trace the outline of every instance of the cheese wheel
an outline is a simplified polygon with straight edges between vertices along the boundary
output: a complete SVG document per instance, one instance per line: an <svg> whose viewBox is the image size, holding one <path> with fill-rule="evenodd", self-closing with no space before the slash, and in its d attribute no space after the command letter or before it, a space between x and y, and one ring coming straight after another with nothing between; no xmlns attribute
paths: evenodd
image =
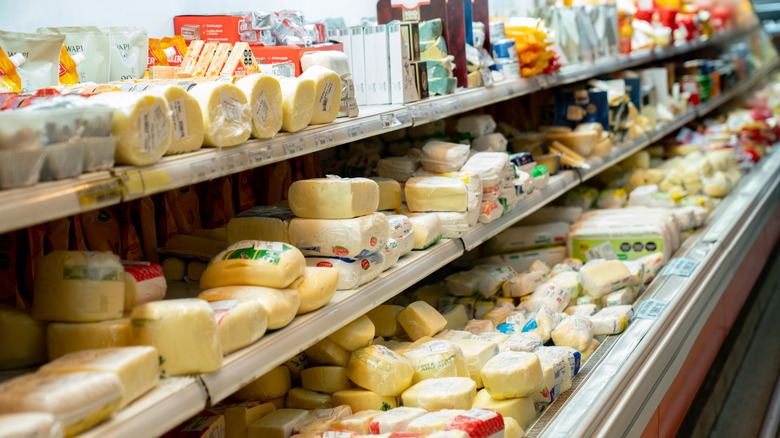
<svg viewBox="0 0 780 438"><path fill-rule="evenodd" d="M377 208L378 211L391 210L395 210L401 208L403 195L403 191L398 181L389 178L373 177L371 179L377 183L379 188L379 202Z"/></svg>
<svg viewBox="0 0 780 438"><path fill-rule="evenodd" d="M169 107L163 97L140 93L116 92L100 93L90 98L91 102L99 103L115 109L112 124L112 135L116 137L115 161L120 164L128 164L136 166L146 166L156 163L169 149L173 141L173 131Z"/></svg>
<svg viewBox="0 0 780 438"><path fill-rule="evenodd" d="M267 312L264 306L260 301L250 300L222 300L208 303L214 312L214 316L218 326L221 347L223 355L227 354L247 346L261 338L265 332L268 324Z"/></svg>
<svg viewBox="0 0 780 438"><path fill-rule="evenodd" d="M516 421L522 428L527 429L533 423L536 418L536 411L533 400L528 397L505 399L493 399L487 391L484 389L478 392L473 402L473 407L480 407L494 410L498 412L506 418L510 418Z"/></svg>
<svg viewBox="0 0 780 438"><path fill-rule="evenodd" d="M287 366L290 371L293 378L298 380L300 377L300 372L308 366L308 356L304 351L291 358L283 365Z"/></svg>
<svg viewBox="0 0 780 438"><path fill-rule="evenodd" d="M403 405L410 407L420 407L430 412L445 409L468 409L472 407L472 403L476 393L476 385L474 381L467 377L446 377L440 378L426 379L414 385L403 392L402 397Z"/></svg>
<svg viewBox="0 0 780 438"><path fill-rule="evenodd" d="M244 142L249 138L251 129L251 119L250 110L246 96L240 89L231 83L214 81L199 83L188 91L200 103L204 130L204 146L223 147L235 146Z"/></svg>
<svg viewBox="0 0 780 438"><path fill-rule="evenodd" d="M398 396L411 385L414 371L411 365L402 357L385 347L377 345L372 345L354 351L349 359L347 366L348 377L356 384L361 387L372 391L382 396Z"/></svg>
<svg viewBox="0 0 780 438"><path fill-rule="evenodd" d="M297 132L308 126L311 121L316 102L316 85L314 81L310 79L290 78L279 78L283 97L282 104L282 116L283 114L282 130L288 132Z"/></svg>
<svg viewBox="0 0 780 438"><path fill-rule="evenodd" d="M237 242L215 256L203 274L200 281L200 289L205 290L221 286L248 285L269 287L276 288L286 288L303 273L305 266L305 259L299 250L292 245L280 242L257 241L248 240Z"/></svg>
<svg viewBox="0 0 780 438"><path fill-rule="evenodd" d="M33 319L28 313L10 306L0 305L0 338L2 342L0 346L0 370L26 367L42 363L47 360L46 341L46 323Z"/></svg>
<svg viewBox="0 0 780 438"><path fill-rule="evenodd" d="M305 369L300 374L301 382L301 386L305 389L313 391L332 394L345 389L349 388L349 382L345 367L335 366L318 366Z"/></svg>
<svg viewBox="0 0 780 438"><path fill-rule="evenodd" d="M117 256L107 252L54 251L41 258L38 264L33 298L32 315L35 319L72 322L89 322L121 318L124 309L125 291L124 270Z"/></svg>
<svg viewBox="0 0 780 438"><path fill-rule="evenodd" d="M232 395L232 397L241 400L250 401L248 400L267 401L285 396L288 393L292 386L291 374L289 370L286 366L279 366L251 382Z"/></svg>
<svg viewBox="0 0 780 438"><path fill-rule="evenodd" d="M63 355L77 351L101 348L122 347L129 345L130 320L126 318L114 320L88 323L60 323L54 322L49 324L46 330L46 346L49 360L53 360Z"/></svg>
<svg viewBox="0 0 780 438"><path fill-rule="evenodd" d="M416 301L405 308L398 316L399 323L406 332L410 339L415 341L426 336L432 336L442 330L447 325L447 320L435 309L427 303L423 301Z"/></svg>
<svg viewBox="0 0 780 438"><path fill-rule="evenodd" d="M290 185L288 198L291 209L296 216L305 218L318 219L348 219L370 214L376 211L379 201L379 188L376 182L365 178L342 178L335 176L329 176L325 178L319 178L295 181Z"/></svg>
<svg viewBox="0 0 780 438"><path fill-rule="evenodd" d="M331 395L308 390L303 388L296 387L291 389L288 393L285 400L285 406L289 408L298 409L318 409L329 408L332 406Z"/></svg>
<svg viewBox="0 0 780 438"><path fill-rule="evenodd" d="M332 402L334 406L346 405L350 407L353 412L360 412L368 410L385 411L393 408L398 407L398 401L396 396L381 396L372 391L361 389L346 389L332 393Z"/></svg>
<svg viewBox="0 0 780 438"><path fill-rule="evenodd" d="M389 223L385 215L380 213L374 213L350 219L316 219L296 218L291 221L289 231L290 241L306 256L337 257L354 259L367 256L383 249L388 240L389 228Z"/></svg>
<svg viewBox="0 0 780 438"><path fill-rule="evenodd" d="M375 333L375 329L374 325L369 317L363 315L328 336L334 342L348 351L352 351L367 346L374 337Z"/></svg>
<svg viewBox="0 0 780 438"><path fill-rule="evenodd" d="M199 299L210 302L226 300L251 300L260 302L265 309L267 316L267 328L273 330L284 327L292 321L300 304L300 298L296 288L278 289L256 286L224 286L205 290L198 295Z"/></svg>
<svg viewBox="0 0 780 438"><path fill-rule="evenodd" d="M310 79L314 81L315 87L315 96L314 107L311 118L310 124L319 124L330 123L338 117L342 82L339 76L332 69L317 65L312 65L303 72L298 78L302 80Z"/></svg>
<svg viewBox="0 0 780 438"><path fill-rule="evenodd" d="M325 338L306 349L306 353L311 361L317 363L327 365L347 366L349 360L351 355L349 350L347 350L337 344L328 338Z"/></svg>
<svg viewBox="0 0 780 438"><path fill-rule="evenodd" d="M28 412L30 413L0 414L0 429L7 438L22 437L61 438L64 433L61 425L52 414L41 412Z"/></svg>
<svg viewBox="0 0 780 438"><path fill-rule="evenodd" d="M300 299L300 304L298 309L296 315L304 314L319 309L328 303L333 297L337 289L339 278L339 271L336 269L312 267L306 267L301 277L302 281L297 288Z"/></svg>
<svg viewBox="0 0 780 438"><path fill-rule="evenodd" d="M279 207L257 206L242 212L229 220L227 227L227 240L230 245L242 240L260 240L290 243L288 231L290 222L295 216L290 209Z"/></svg>
<svg viewBox="0 0 780 438"><path fill-rule="evenodd" d="M149 94L162 97L166 102L170 110L173 135L172 142L165 155L172 155L195 151L201 148L204 138L204 128L200 105L196 99L181 87L176 85L163 85L150 89Z"/></svg>
<svg viewBox="0 0 780 438"><path fill-rule="evenodd" d="M407 349L402 355L412 366L414 370L413 383L417 383L423 380L429 379L449 377L470 377L469 370L465 358L461 349L458 344L445 340L432 340L415 347Z"/></svg>
<svg viewBox="0 0 780 438"><path fill-rule="evenodd" d="M268 139L274 137L282 127L282 90L278 79L272 76L263 74L252 74L239 79L234 83L246 96L250 108L251 118L251 137L259 139Z"/></svg>
<svg viewBox="0 0 780 438"><path fill-rule="evenodd" d="M492 398L503 399L529 396L540 390L543 376L542 369L538 356L532 353L508 351L500 353L488 361L480 371L485 388Z"/></svg>

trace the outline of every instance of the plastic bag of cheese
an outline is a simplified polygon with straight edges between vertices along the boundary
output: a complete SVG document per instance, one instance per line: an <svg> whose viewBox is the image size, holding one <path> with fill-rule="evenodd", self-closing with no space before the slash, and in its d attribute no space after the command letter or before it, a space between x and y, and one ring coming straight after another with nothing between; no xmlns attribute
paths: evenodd
<svg viewBox="0 0 780 438"><path fill-rule="evenodd" d="M422 416L415 419L408 425L406 429L408 433L425 434L426 437L434 436L438 433L446 434L447 433L441 430L448 421L465 412L463 409L443 409L438 411L430 412ZM445 437L452 437L452 435L442 435ZM454 431L456 432L463 433L460 431ZM464 437L468 437L467 433Z"/></svg>
<svg viewBox="0 0 780 438"><path fill-rule="evenodd" d="M627 328L629 319L633 316L633 307L630 305L625 305L621 306L615 306L604 308L589 318L593 327L593 332L594 336L618 334Z"/></svg>
<svg viewBox="0 0 780 438"><path fill-rule="evenodd" d="M441 174L438 176L456 178L462 181L467 187L468 194L467 201L467 218L469 227L473 227L477 222L481 205L483 193L483 189L481 180L478 174L465 172L455 172L451 173Z"/></svg>
<svg viewBox="0 0 780 438"><path fill-rule="evenodd" d="M249 105L251 116L251 134L253 138L262 139L272 138L278 133L282 125L282 90L278 79L272 76L263 74L252 74L239 79L234 83L245 95Z"/></svg>
<svg viewBox="0 0 780 438"><path fill-rule="evenodd" d="M250 108L245 94L233 84L224 82L204 82L198 84L189 90L190 94L197 99L201 107L204 131L204 146L223 147L236 146L246 141L251 133L251 119Z"/></svg>
<svg viewBox="0 0 780 438"><path fill-rule="evenodd" d="M401 182L405 182L415 176L415 171L417 171L420 166L420 161L419 159L407 156L400 157L389 157L378 160L375 169L376 174L384 178L389 178Z"/></svg>
<svg viewBox="0 0 780 438"><path fill-rule="evenodd" d="M417 212L451 211L462 212L467 211L468 205L468 188L466 184L459 179L443 177L414 177L405 182L404 192L407 205L410 211Z"/></svg>
<svg viewBox="0 0 780 438"><path fill-rule="evenodd" d="M459 171L468 158L470 148L468 145L446 142L438 140L432 140L425 144L422 149L421 164L424 169L431 172L442 173L446 173Z"/></svg>
<svg viewBox="0 0 780 438"><path fill-rule="evenodd" d="M403 190L398 181L390 178L372 177L371 179L377 183L379 187L379 193L380 197L377 210L382 211L393 211L401 208L403 197Z"/></svg>
<svg viewBox="0 0 780 438"><path fill-rule="evenodd" d="M547 273L543 271L535 270L537 271L528 271L521 273L514 277L507 280L502 286L503 296L508 297L522 297L533 293L536 289L539 286L547 281L549 277Z"/></svg>
<svg viewBox="0 0 780 438"><path fill-rule="evenodd" d="M152 89L148 92L153 95L163 97L166 101L171 112L171 119L173 131L173 140L165 155L171 155L195 151L201 148L204 138L204 128L200 105L196 99L182 88L176 85L163 85Z"/></svg>
<svg viewBox="0 0 780 438"><path fill-rule="evenodd" d="M29 413L0 414L0 430L9 437L30 437L53 438L62 438L64 433L61 425L52 414L41 412L27 412Z"/></svg>
<svg viewBox="0 0 780 438"><path fill-rule="evenodd" d="M147 262L134 262L122 261L125 272L125 310L130 310L134 307L152 301L162 300L165 296L167 288L167 284L161 266L155 263Z"/></svg>
<svg viewBox="0 0 780 438"><path fill-rule="evenodd" d="M504 211L503 206L497 201L483 201L482 204L478 220L479 223L489 223L494 221L502 216Z"/></svg>
<svg viewBox="0 0 780 438"><path fill-rule="evenodd" d="M462 351L458 344L445 340L432 340L407 350L403 353L403 357L407 360L414 369L413 384L428 379L447 377L470 377L468 366Z"/></svg>
<svg viewBox="0 0 780 438"><path fill-rule="evenodd" d="M421 214L421 215L410 217L409 220L412 224L413 228L414 246L413 248L419 250L425 249L437 243L442 237L442 226L440 218L436 215L432 214Z"/></svg>
<svg viewBox="0 0 780 438"><path fill-rule="evenodd" d="M540 336L543 343L545 343L550 340L552 331L561 319L561 315L549 309L542 304L535 312L533 315L529 316L528 321L521 331L524 333L528 332L535 333Z"/></svg>
<svg viewBox="0 0 780 438"><path fill-rule="evenodd" d="M403 406L422 408L432 412L444 409L470 409L476 393L476 385L474 381L467 377L444 377L440 378L432 378L421 381L413 385L402 393Z"/></svg>
<svg viewBox="0 0 780 438"><path fill-rule="evenodd" d="M306 257L306 266L313 267L333 268L338 270L339 276L337 290L351 290L371 281L377 277L382 273L384 261L384 256L382 252L376 252L376 253L355 259L350 259L330 257Z"/></svg>
<svg viewBox="0 0 780 438"><path fill-rule="evenodd" d="M388 239L388 240L383 249L382 248L383 262L382 271L386 271L395 265L398 261L400 257L400 250L397 243L392 239Z"/></svg>
<svg viewBox="0 0 780 438"><path fill-rule="evenodd" d="M477 173L481 180L483 187L490 187L497 186L502 183L503 176L509 163L509 159L507 154L500 152L478 152L470 157L462 167L461 172Z"/></svg>
<svg viewBox="0 0 780 438"><path fill-rule="evenodd" d="M287 287L302 274L305 266L305 260L301 252L292 245L281 242L272 242L252 240L238 241L216 256L203 273L200 282L200 289L205 290L216 287L238 285L251 285L278 288L283 288Z"/></svg>
<svg viewBox="0 0 780 438"><path fill-rule="evenodd" d="M338 285L339 271L334 269L313 267L307 266L302 274L300 283L296 282L300 303L296 315L304 314L318 309L322 307L330 301L334 295Z"/></svg>
<svg viewBox="0 0 780 438"><path fill-rule="evenodd" d="M391 437L393 433L398 433L405 432L409 424L415 419L421 417L427 413L425 409L412 407L398 407L378 415L371 420L369 427L371 436L385 434Z"/></svg>
<svg viewBox="0 0 780 438"><path fill-rule="evenodd" d="M486 297L490 297L496 294L502 287L504 283L517 275L517 272L510 266L502 266L489 270L482 278L477 285L476 291Z"/></svg>
<svg viewBox="0 0 780 438"><path fill-rule="evenodd" d="M507 351L528 352L532 353L541 348L543 344L540 337L534 333L528 332L526 333L515 333L510 335L509 338L500 344L500 351Z"/></svg>
<svg viewBox="0 0 780 438"><path fill-rule="evenodd" d="M262 206L257 206L242 212L230 219L227 226L227 232L228 244L233 244L242 240L257 240L272 241L290 243L288 231L290 222L295 216L290 209L280 207Z"/></svg>
<svg viewBox="0 0 780 438"><path fill-rule="evenodd" d="M590 266L584 266L578 273L583 292L589 294L595 298L599 298L605 295L620 289L630 284L632 278L631 273L623 261L616 260L610 260Z"/></svg>
<svg viewBox="0 0 780 438"><path fill-rule="evenodd" d="M226 286L205 290L198 295L199 299L211 302L229 300L254 300L262 303L266 311L268 322L267 328L272 330L283 327L290 323L295 316L300 305L300 296L296 288L279 289L255 286ZM301 281L296 281L292 286L297 286Z"/></svg>
<svg viewBox="0 0 780 438"><path fill-rule="evenodd" d="M576 272L575 273L561 274L538 286L530 297L524 304L526 311L533 312L541 306L545 306L554 312L559 313L563 311L568 305L570 301L578 295L579 285Z"/></svg>
<svg viewBox="0 0 780 438"><path fill-rule="evenodd" d="M350 219L317 219L295 218L290 222L289 233L290 241L306 256L334 257L354 259L364 257L383 249L388 240L389 223L385 215L380 213L374 213Z"/></svg>
<svg viewBox="0 0 780 438"><path fill-rule="evenodd" d="M476 138L488 135L494 132L497 126L494 119L489 114L477 114L461 117L457 122L456 127L456 131L460 134L462 138Z"/></svg>
<svg viewBox="0 0 780 438"><path fill-rule="evenodd" d="M574 315L570 315L565 317L555 328L552 332L551 337L556 346L568 346L576 349L579 351L585 351L590 344L593 338L593 325L588 318Z"/></svg>
<svg viewBox="0 0 780 438"><path fill-rule="evenodd" d="M474 151L481 152L506 152L508 143L507 139L500 133L492 133L473 139L471 146Z"/></svg>
<svg viewBox="0 0 780 438"><path fill-rule="evenodd" d="M389 225L389 238L391 238L398 244L399 252L399 258L409 253L414 247L414 229L412 223L407 216L401 215L388 215L387 218Z"/></svg>
<svg viewBox="0 0 780 438"><path fill-rule="evenodd" d="M494 266L488 265L479 265L467 271L463 271L452 274L445 278L445 282L447 286L447 290L449 294L457 296L470 296L477 292L477 288L483 277L494 268Z"/></svg>
<svg viewBox="0 0 780 438"><path fill-rule="evenodd" d="M377 345L370 346L356 350L352 354L347 365L347 374L350 380L360 387L374 392L382 396L398 396L412 384L414 370L407 360L385 347Z"/></svg>
<svg viewBox="0 0 780 438"><path fill-rule="evenodd" d="M301 79L310 79L314 81L315 87L315 93L314 106L309 124L322 124L329 123L337 118L339 111L340 94L342 86L341 78L332 69L317 65L312 65L303 72L299 77Z"/></svg>
<svg viewBox="0 0 780 438"><path fill-rule="evenodd" d="M468 234L469 228L469 213L465 212L439 212L417 213L409 213L407 214L402 210L409 218L426 214L435 215L439 217L441 224L441 238L451 239L460 238Z"/></svg>
<svg viewBox="0 0 780 438"><path fill-rule="evenodd" d="M288 78L279 78L282 91L282 112L283 120L281 130L288 132L297 132L308 126L311 121L316 102L317 87L315 83L312 79Z"/></svg>

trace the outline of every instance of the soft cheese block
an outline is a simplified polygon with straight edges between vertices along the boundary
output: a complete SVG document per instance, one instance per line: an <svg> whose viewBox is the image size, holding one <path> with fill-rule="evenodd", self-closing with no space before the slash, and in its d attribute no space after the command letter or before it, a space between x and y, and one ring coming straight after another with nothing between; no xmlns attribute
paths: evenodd
<svg viewBox="0 0 780 438"><path fill-rule="evenodd" d="M340 346L328 338L325 338L305 350L305 351L311 361L315 363L326 365L330 365L347 366L349 360L351 356L351 352Z"/></svg>
<svg viewBox="0 0 780 438"><path fill-rule="evenodd" d="M323 124L332 122L337 118L339 111L339 107L342 83L341 78L332 69L317 65L312 65L298 77L302 80L310 79L314 81L315 87L315 99L310 124Z"/></svg>
<svg viewBox="0 0 780 438"><path fill-rule="evenodd" d="M633 307L630 305L624 305L620 306L613 306L602 309L594 315L589 318L592 324L593 336L618 334L625 330L628 325L628 321L633 315Z"/></svg>
<svg viewBox="0 0 780 438"><path fill-rule="evenodd" d="M164 85L150 89L150 94L164 98L170 110L173 133L173 139L165 155L172 155L195 151L201 148L204 138L204 128L200 105L196 99L181 87L176 85Z"/></svg>
<svg viewBox="0 0 780 438"><path fill-rule="evenodd" d="M431 172L440 173L446 173L459 171L468 158L470 149L468 145L446 142L438 140L432 140L425 144L422 149L421 163L424 169Z"/></svg>
<svg viewBox="0 0 780 438"><path fill-rule="evenodd" d="M115 109L112 124L112 135L116 137L115 161L119 164L128 164L136 166L146 166L156 163L169 149L173 141L173 131L169 107L162 97L142 93L111 92L99 94L90 98L91 102L99 103Z"/></svg>
<svg viewBox="0 0 780 438"><path fill-rule="evenodd" d="M514 419L522 428L526 429L533 423L536 418L536 411L533 400L528 397L505 399L498 399L492 398L488 392L483 389L477 393L473 403L473 407L480 407L494 410L500 413L502 416Z"/></svg>
<svg viewBox="0 0 780 438"><path fill-rule="evenodd" d="M458 344L451 341L443 340L431 340L415 347L407 349L402 356L407 359L414 369L413 384L428 379L448 377L470 377L469 369L462 351Z"/></svg>
<svg viewBox="0 0 780 438"><path fill-rule="evenodd" d="M410 339L415 341L426 336L432 336L442 330L447 325L447 320L435 309L427 303L423 301L416 301L405 308L398 316L399 323L406 332Z"/></svg>
<svg viewBox="0 0 780 438"><path fill-rule="evenodd" d="M398 406L398 401L396 396L381 396L372 391L361 389L346 389L332 393L332 402L334 406L346 405L350 407L353 412L360 412L368 410L386 411Z"/></svg>
<svg viewBox="0 0 780 438"><path fill-rule="evenodd" d="M393 239L397 244L399 249L399 258L409 253L414 247L414 227L408 217L403 215L388 215L387 218L390 226L389 237Z"/></svg>
<svg viewBox="0 0 780 438"><path fill-rule="evenodd" d="M457 416L465 412L463 409L444 409L434 412L430 412L412 421L407 427L407 432L412 433L432 434L435 432L440 431L444 434L443 429L446 423Z"/></svg>
<svg viewBox="0 0 780 438"><path fill-rule="evenodd" d="M299 217L315 219L347 219L370 214L376 211L379 203L379 188L376 182L365 178L342 178L334 176L330 176L326 178L319 178L295 181L291 185L289 189L289 199L290 207L295 215Z"/></svg>
<svg viewBox="0 0 780 438"><path fill-rule="evenodd" d="M279 78L282 91L282 116L283 114L282 130L288 132L297 132L305 128L311 122L315 107L317 95L316 84L312 79L288 78Z"/></svg>
<svg viewBox="0 0 780 438"><path fill-rule="evenodd" d="M388 178L374 177L370 178L377 183L379 188L379 202L377 208L378 211L389 210L395 210L401 208L403 194L401 186L398 181Z"/></svg>
<svg viewBox="0 0 780 438"><path fill-rule="evenodd" d="M236 351L253 343L262 337L266 330L268 323L267 312L262 302L253 300L222 300L209 303L214 313L214 317L218 325L220 341L223 355Z"/></svg>
<svg viewBox="0 0 780 438"><path fill-rule="evenodd" d="M373 418L370 424L370 431L372 435L376 435L397 432L404 432L413 420L426 414L427 413L423 408L407 407L398 407L383 413Z"/></svg>
<svg viewBox="0 0 780 438"><path fill-rule="evenodd" d="M38 372L47 373L58 373L91 372L96 371L113 373L119 378L122 384L122 395L119 407L121 409L157 385L160 372L158 352L155 348L146 346L136 346L134 347L127 347L87 350L71 353L61 357L41 367Z"/></svg>
<svg viewBox="0 0 780 438"><path fill-rule="evenodd" d="M483 387L481 375L481 370L487 362L499 353L499 348L497 344L491 341L478 339L455 339L454 341L461 349L466 360L471 379L475 381L477 388Z"/></svg>
<svg viewBox="0 0 780 438"><path fill-rule="evenodd" d="M485 388L492 398L503 399L528 396L536 392L540 389L543 377L541 365L538 356L532 353L506 351L500 353L488 361L482 368L481 375Z"/></svg>
<svg viewBox="0 0 780 438"><path fill-rule="evenodd" d="M501 182L507 166L509 165L509 157L506 153L498 152L478 152L470 157L462 167L461 172L475 173L479 175L483 188L483 193L485 188L493 187L499 185Z"/></svg>
<svg viewBox="0 0 780 438"><path fill-rule="evenodd" d="M300 283L297 287L300 303L296 315L304 314L319 309L328 303L333 297L337 289L339 277L339 272L335 269L312 267L307 266L302 274Z"/></svg>
<svg viewBox="0 0 780 438"><path fill-rule="evenodd" d="M398 396L411 385L414 373L413 369L407 360L385 347L376 344L353 351L347 366L347 375L354 383L361 387L372 391L382 396Z"/></svg>
<svg viewBox="0 0 780 438"><path fill-rule="evenodd" d="M460 180L455 178L441 177L415 177L407 180L404 190L407 205L410 211L415 212L448 211L454 211L463 212L468 210L468 187Z"/></svg>
<svg viewBox="0 0 780 438"><path fill-rule="evenodd" d="M256 206L242 212L230 219L227 226L227 240L228 244L233 244L242 240L261 240L265 241L290 243L288 231L290 223L294 216L290 209L280 207L262 206Z"/></svg>
<svg viewBox="0 0 780 438"><path fill-rule="evenodd" d="M378 252L367 256L356 259L351 259L328 257L307 257L306 262L308 267L316 267L336 269L339 273L337 290L351 290L371 281L377 277L382 273L384 262L384 256L382 252Z"/></svg>
<svg viewBox="0 0 780 438"><path fill-rule="evenodd" d="M218 328L211 307L204 301L196 299L181 299L151 302L134 308L131 317L130 344L135 345L149 345L156 348L160 357L160 371L167 376L172 376L211 372L219 369L222 363L222 351L220 346Z"/></svg>
<svg viewBox="0 0 780 438"><path fill-rule="evenodd" d="M61 425L52 414L41 412L30 412L28 413L0 414L0 430L4 438L21 438L25 437L36 438L59 438L63 437L64 433Z"/></svg>
<svg viewBox="0 0 780 438"><path fill-rule="evenodd" d="M356 411L353 407L353 412L358 412L352 415L334 422L332 425L335 430L346 431L349 437L353 434L370 435L370 427L371 421L383 412L377 409L367 410L362 410ZM337 438L341 437L333 437Z"/></svg>
<svg viewBox="0 0 780 438"><path fill-rule="evenodd" d="M204 146L223 147L235 146L244 142L249 138L251 131L251 120L250 109L245 94L237 87L230 83L213 81L199 83L188 91L199 102L202 114L204 131Z"/></svg>
<svg viewBox="0 0 780 438"><path fill-rule="evenodd" d="M242 400L268 401L285 396L292 387L291 378L291 374L289 370L286 366L279 366L251 382L236 392L232 397Z"/></svg>
<svg viewBox="0 0 780 438"><path fill-rule="evenodd" d="M408 218L413 227L414 244L413 248L419 250L425 249L437 243L442 237L442 226L441 219L435 214L424 214L411 217Z"/></svg>
<svg viewBox="0 0 780 438"><path fill-rule="evenodd" d="M295 387L290 390L285 398L285 407L301 409L318 409L329 408L332 406L331 395L308 390L300 387Z"/></svg>
<svg viewBox="0 0 780 438"><path fill-rule="evenodd" d="M301 409L278 409L260 418L249 426L247 434L247 438L289 438L293 433L294 427L306 419L310 415L308 411Z"/></svg>
<svg viewBox="0 0 780 438"><path fill-rule="evenodd" d="M0 354L0 370L26 367L42 363L47 360L46 337L46 323L32 318L29 313L23 311L10 306L0 305Z"/></svg>
<svg viewBox="0 0 780 438"><path fill-rule="evenodd" d="M250 285L277 288L286 288L303 273L306 263L302 253L295 247L287 243L250 240L237 242L215 256L203 274L200 280L200 289L205 290L221 286Z"/></svg>
<svg viewBox="0 0 780 438"><path fill-rule="evenodd" d="M445 409L470 409L476 393L476 385L474 381L467 377L444 377L438 378L426 379L414 385L403 392L402 397L403 405L410 407L420 407L430 412Z"/></svg>
<svg viewBox="0 0 780 438"><path fill-rule="evenodd" d="M328 338L347 350L352 351L367 346L374 337L375 333L375 328L373 323L369 317L363 315L341 328L332 333Z"/></svg>
<svg viewBox="0 0 780 438"><path fill-rule="evenodd" d="M234 83L245 95L249 105L251 117L251 137L259 139L268 139L274 137L281 129L283 120L282 111L282 90L278 79L272 76L263 74L252 74L239 79Z"/></svg>
<svg viewBox="0 0 780 438"><path fill-rule="evenodd" d="M281 328L289 324L295 316L300 304L300 298L296 288L279 289L256 286L225 286L205 290L198 295L199 299L209 302L228 300L251 300L259 302L265 309L267 316L267 328L273 330Z"/></svg>
<svg viewBox="0 0 780 438"><path fill-rule="evenodd" d="M46 329L46 348L49 360L53 360L63 355L77 351L100 348L121 347L129 345L130 318L124 318L115 320L87 323L63 323L51 322Z"/></svg>
<svg viewBox="0 0 780 438"><path fill-rule="evenodd" d="M54 251L41 258L37 267L32 309L32 317L43 320L74 322L88 322L121 318L124 309L125 291L124 270L120 261L116 255L106 252Z"/></svg>
<svg viewBox="0 0 780 438"><path fill-rule="evenodd" d="M353 259L363 257L381 250L387 242L390 226L386 216L380 213L374 213L350 219L317 219L295 218L291 221L289 231L290 241L306 256L336 257Z"/></svg>

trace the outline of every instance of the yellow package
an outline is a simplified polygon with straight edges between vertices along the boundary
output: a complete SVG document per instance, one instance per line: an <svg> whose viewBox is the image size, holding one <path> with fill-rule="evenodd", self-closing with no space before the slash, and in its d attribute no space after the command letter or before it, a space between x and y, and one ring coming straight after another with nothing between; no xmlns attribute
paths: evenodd
<svg viewBox="0 0 780 438"><path fill-rule="evenodd" d="M229 56L231 52L232 46L230 43L220 43L215 50L214 55L206 71L205 76L211 77L218 76L227 61Z"/></svg>
<svg viewBox="0 0 780 438"><path fill-rule="evenodd" d="M187 51L187 46L183 36L179 35L162 38L161 42L161 46L167 57L167 62L169 66L177 67L181 66L184 59L184 55Z"/></svg>
<svg viewBox="0 0 780 438"><path fill-rule="evenodd" d="M60 51L59 74L59 85L74 85L78 84L79 78L77 67L84 59L84 55L81 53L77 53L72 58L63 44Z"/></svg>
<svg viewBox="0 0 780 438"><path fill-rule="evenodd" d="M214 43L206 43L202 50L200 55L194 68L191 73L192 76L199 77L205 76L207 70L211 62L214 57L218 44ZM187 73L186 69L184 73Z"/></svg>
<svg viewBox="0 0 780 438"><path fill-rule="evenodd" d="M149 38L148 41L147 68L144 77L149 77L149 72L152 67L157 66L168 66L167 57L163 50L162 45L160 40L155 38Z"/></svg>
<svg viewBox="0 0 780 438"><path fill-rule="evenodd" d="M0 91L5 92L21 92L21 80L16 70L16 68L24 63L24 57L20 52L10 58L6 55L2 48L0 46Z"/></svg>

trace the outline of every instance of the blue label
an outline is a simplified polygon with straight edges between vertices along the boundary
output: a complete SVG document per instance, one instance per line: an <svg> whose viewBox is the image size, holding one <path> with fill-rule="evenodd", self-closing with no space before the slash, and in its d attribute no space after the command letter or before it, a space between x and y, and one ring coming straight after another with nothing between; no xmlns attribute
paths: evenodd
<svg viewBox="0 0 780 438"><path fill-rule="evenodd" d="M574 351L573 355L575 360L575 366L574 373L572 376L572 378L577 375L580 369L581 365L581 353L578 351Z"/></svg>
<svg viewBox="0 0 780 438"><path fill-rule="evenodd" d="M496 328L496 330L502 333L507 334L513 334L517 333L517 330L516 325L504 322L499 324Z"/></svg>
<svg viewBox="0 0 780 438"><path fill-rule="evenodd" d="M522 328L522 332L528 332L536 330L538 327L535 318L530 321Z"/></svg>

